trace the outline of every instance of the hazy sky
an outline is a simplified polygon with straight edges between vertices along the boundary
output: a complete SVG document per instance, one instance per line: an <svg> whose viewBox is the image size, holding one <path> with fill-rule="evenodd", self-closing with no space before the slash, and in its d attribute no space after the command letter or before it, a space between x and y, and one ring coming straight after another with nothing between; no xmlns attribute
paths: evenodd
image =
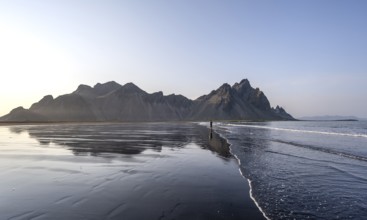
<svg viewBox="0 0 367 220"><path fill-rule="evenodd" d="M212 0L130 1L94 1L86 0L34 1L0 0L0 116L19 106L28 107L48 94L56 96L74 91L80 83L94 86L98 82L115 81L121 84L132 82L148 92L162 91L166 94L175 93L194 99L215 89L225 82L232 84L248 77L253 86L263 90L273 106L280 105L295 116L324 115L354 115L367 118L367 1L363 0L290 0L216 1Z"/></svg>

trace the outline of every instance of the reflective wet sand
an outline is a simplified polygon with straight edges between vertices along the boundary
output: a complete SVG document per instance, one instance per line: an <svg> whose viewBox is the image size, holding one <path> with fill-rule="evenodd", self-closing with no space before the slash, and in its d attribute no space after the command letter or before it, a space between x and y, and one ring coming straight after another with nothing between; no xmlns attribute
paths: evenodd
<svg viewBox="0 0 367 220"><path fill-rule="evenodd" d="M0 126L0 219L263 219L249 196L248 182L240 176L236 160L230 155L228 145L214 133L211 139L207 128L191 123L138 123L134 124L90 124L16 125Z"/></svg>

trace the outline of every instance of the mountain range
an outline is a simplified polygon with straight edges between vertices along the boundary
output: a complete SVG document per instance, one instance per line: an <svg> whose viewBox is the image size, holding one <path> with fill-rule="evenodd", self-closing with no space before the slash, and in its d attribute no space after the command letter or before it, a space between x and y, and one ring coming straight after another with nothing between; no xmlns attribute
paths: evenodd
<svg viewBox="0 0 367 220"><path fill-rule="evenodd" d="M59 96L55 98L50 95L43 97L39 102L35 103L28 109L21 107L15 108L8 114L0 117L0 121L7 122L96 122L151 121L179 121L226 120L294 120L294 118L281 107L272 108L265 94L258 88L253 88L248 80L245 79L240 82L236 83L232 86L226 83L215 90L194 100L189 99L181 95L165 95L161 92L152 93L148 93L132 83L121 85L113 81L107 82L103 84L98 83L93 87L86 85L81 85L72 93Z"/></svg>

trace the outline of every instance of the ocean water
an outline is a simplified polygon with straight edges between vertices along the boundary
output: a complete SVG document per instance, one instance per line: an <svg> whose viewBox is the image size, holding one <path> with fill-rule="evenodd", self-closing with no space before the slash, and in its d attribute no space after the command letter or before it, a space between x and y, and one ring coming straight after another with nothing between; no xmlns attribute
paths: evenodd
<svg viewBox="0 0 367 220"><path fill-rule="evenodd" d="M335 121L331 122L301 121L295 122L230 123L216 123L215 128L231 145L231 151L239 160L241 173L249 180L251 188L251 194L260 209L268 219L367 219L367 121Z"/></svg>

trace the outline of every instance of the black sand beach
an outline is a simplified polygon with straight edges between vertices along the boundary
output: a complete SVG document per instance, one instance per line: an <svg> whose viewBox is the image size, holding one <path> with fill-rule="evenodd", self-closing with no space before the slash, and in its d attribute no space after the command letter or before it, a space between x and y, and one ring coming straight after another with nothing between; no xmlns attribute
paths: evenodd
<svg viewBox="0 0 367 220"><path fill-rule="evenodd" d="M193 123L136 123L132 124L90 124L12 125L0 126L0 215L0 219L150 219L265 219L250 198L248 182L239 174L237 161L231 156L226 142L213 132L213 138L209 140L209 129Z"/></svg>

